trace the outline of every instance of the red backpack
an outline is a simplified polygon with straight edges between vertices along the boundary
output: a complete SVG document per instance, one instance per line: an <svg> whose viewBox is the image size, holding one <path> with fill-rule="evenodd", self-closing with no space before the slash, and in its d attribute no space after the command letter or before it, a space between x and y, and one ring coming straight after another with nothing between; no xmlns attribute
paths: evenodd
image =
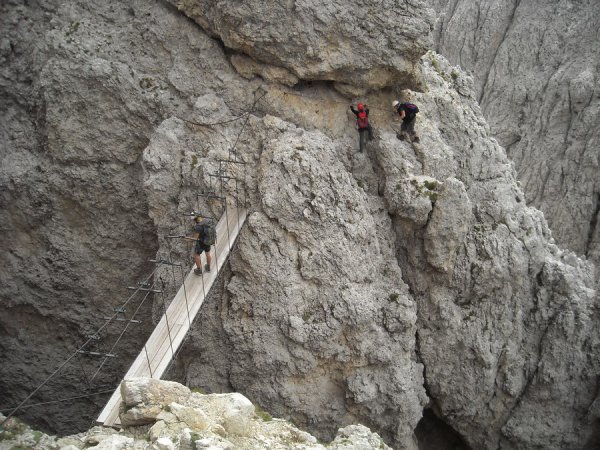
<svg viewBox="0 0 600 450"><path fill-rule="evenodd" d="M368 128L369 124L368 118L366 112L362 111L360 113L359 111L357 122L356 122L359 129L363 129Z"/></svg>

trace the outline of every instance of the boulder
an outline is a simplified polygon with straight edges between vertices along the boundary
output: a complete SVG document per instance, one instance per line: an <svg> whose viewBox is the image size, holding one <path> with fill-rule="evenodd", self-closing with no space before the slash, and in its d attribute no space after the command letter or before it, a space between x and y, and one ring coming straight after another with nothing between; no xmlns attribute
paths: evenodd
<svg viewBox="0 0 600 450"><path fill-rule="evenodd" d="M116 434L108 436L102 440L95 446L87 448L97 450L123 450L131 447L134 442L134 438L121 435Z"/></svg>
<svg viewBox="0 0 600 450"><path fill-rule="evenodd" d="M166 406L173 402L183 403L190 396L191 392L187 387L183 386L178 383L147 378L134 378L125 380L121 384L121 395L123 400L124 410L121 411L120 416L123 425L136 425L150 423L154 422Z"/></svg>
<svg viewBox="0 0 600 450"><path fill-rule="evenodd" d="M172 402L184 403L191 394L190 389L178 383L150 378L130 378L122 381L120 389L123 402L126 407L133 407L141 404L146 405L156 405L161 406L170 404Z"/></svg>
<svg viewBox="0 0 600 450"><path fill-rule="evenodd" d="M335 438L327 448L335 450L369 450L374 449L391 450L391 447L387 446L380 436L373 432L363 425L349 425L339 430ZM416 446L412 447L404 447L408 450L416 450Z"/></svg>
<svg viewBox="0 0 600 450"><path fill-rule="evenodd" d="M170 409L177 419L186 424L195 431L202 431L208 428L210 423L208 417L201 409L184 406L176 403L170 403Z"/></svg>

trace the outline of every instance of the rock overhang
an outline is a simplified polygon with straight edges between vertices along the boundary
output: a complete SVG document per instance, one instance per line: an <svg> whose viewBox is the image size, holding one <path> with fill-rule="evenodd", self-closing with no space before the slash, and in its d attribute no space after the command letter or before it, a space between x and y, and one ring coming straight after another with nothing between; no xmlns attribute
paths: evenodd
<svg viewBox="0 0 600 450"><path fill-rule="evenodd" d="M257 0L212 2L205 0L168 0L203 28L208 34L221 40L226 48L251 58L258 63L255 73L261 76L267 66L290 72L286 80L322 80L334 82L344 92L360 89L369 90L395 86L419 91L423 89L419 60L432 46L432 33L434 22L434 13L423 0L408 2L366 0L334 1L325 4L311 0L281 0L265 3Z"/></svg>

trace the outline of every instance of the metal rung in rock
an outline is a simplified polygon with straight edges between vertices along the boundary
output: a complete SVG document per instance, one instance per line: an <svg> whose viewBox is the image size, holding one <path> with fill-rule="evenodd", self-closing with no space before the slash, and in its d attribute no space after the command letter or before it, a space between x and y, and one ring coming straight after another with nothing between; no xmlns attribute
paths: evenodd
<svg viewBox="0 0 600 450"><path fill-rule="evenodd" d="M112 354L97 352L92 351L78 350L79 353L84 354L95 356L111 357L115 357L117 356L116 354Z"/></svg>
<svg viewBox="0 0 600 450"><path fill-rule="evenodd" d="M123 322L129 322L139 324L137 323L142 323L141 321L132 319L128 319L119 317L105 317L102 319L107 320L111 320Z"/></svg>
<svg viewBox="0 0 600 450"><path fill-rule="evenodd" d="M156 260L150 259L149 262L150 262L158 264L168 265L181 267L181 263L176 263L172 262L167 259L161 257L158 259L154 259Z"/></svg>
<svg viewBox="0 0 600 450"><path fill-rule="evenodd" d="M144 287L138 287L130 286L126 288L130 290L137 290L146 292L161 293L162 293L162 291L157 289L153 289Z"/></svg>

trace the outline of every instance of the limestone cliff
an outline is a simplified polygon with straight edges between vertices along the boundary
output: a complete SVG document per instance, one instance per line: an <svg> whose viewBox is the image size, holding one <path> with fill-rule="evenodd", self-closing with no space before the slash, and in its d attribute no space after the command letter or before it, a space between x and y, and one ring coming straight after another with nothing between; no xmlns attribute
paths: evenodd
<svg viewBox="0 0 600 450"><path fill-rule="evenodd" d="M599 131L600 111L598 66L600 59L600 51L597 43L600 24L600 3L593 1L576 2L564 1L495 2L490 0L460 1L433 0L432 4L439 14L436 30L436 49L452 62L474 73L477 98L495 136L515 163L518 175L529 202L543 211L558 242L599 264L600 260L600 229L597 216L600 210Z"/></svg>
<svg viewBox="0 0 600 450"><path fill-rule="evenodd" d="M0 351L4 362L0 368L2 408L16 405L73 351L93 334L131 294L126 288L143 280L155 267L147 260L155 256L158 246L156 231L148 214L141 157L152 133L166 115L187 115L192 93L220 90L225 85L240 103L246 94L234 90L239 77L233 76L219 46L180 14L158 1L107 2L11 1L0 4L1 58L0 94L1 98L0 169L1 278ZM109 359L97 377L89 382L101 363L101 358L84 355L67 366L60 377L48 384L32 402L42 402L59 392L66 396L80 396L82 385L94 393L114 384L153 327L151 298L140 309L141 324L132 325L113 351L120 357ZM95 397L76 401L73 409L88 419L75 420L76 415L56 405L36 415L44 417L43 425L60 432L72 431L74 427L88 426L104 399ZM119 322L111 324L86 350L108 353L120 335L125 323ZM142 300L136 297L126 313L130 317ZM36 414L32 408L23 412Z"/></svg>
<svg viewBox="0 0 600 450"><path fill-rule="evenodd" d="M472 78L434 53L424 54L430 37L430 13L421 2L395 2L384 10L375 2L363 2L365 18L353 14L355 2L275 2L268 12L253 2L224 2L209 11L203 2L175 2L187 15L159 0L133 2L5 3L2 16L7 61L2 74L2 98L9 102L2 121L3 243L6 249L1 300L11 308L1 314L3 407L17 403L98 323L97 319L121 303L120 289L152 269L145 260L159 251L190 264L189 247L164 236L187 230L184 215L193 209L219 215L220 206L196 194L217 190L212 175L219 169L218 160L234 156L246 165L231 164L227 172L243 181L222 186L229 199L244 197L251 212L230 260L169 376L213 392L238 391L271 412L324 439L333 439L337 428L362 422L395 448L416 448L428 439L420 431L438 423L473 448L583 448L599 438L598 359L600 321L592 266L556 246L541 212L528 207L505 151L494 139L478 105ZM400 95L419 104L420 145L398 141L389 103ZM161 302L157 297L153 311L144 311L144 323L124 340L118 364L105 371L104 383L115 382L148 331ZM66 407L54 416L32 408L26 417L52 429L85 428L95 413L92 403L68 419ZM349 103L367 101L376 133L366 153L359 153ZM39 401L86 383L79 366L61 385L50 385ZM405 20L407 32L401 46L386 25ZM353 39L356 28L382 26L384 34ZM166 273L157 272L154 280L166 290L176 287ZM271 30L264 24L276 14L294 12ZM86 374L96 369L97 361L79 358ZM100 342L109 347L120 330L115 330ZM22 363L25 351L40 363ZM339 32L340 54L332 43ZM382 64L394 53L382 76ZM314 53L297 51L311 45Z"/></svg>
<svg viewBox="0 0 600 450"><path fill-rule="evenodd" d="M287 122L270 115L252 118L238 155L256 166L248 180L252 212L231 263L232 273L223 295L206 306L201 320L205 327L186 351L184 375L188 383L210 387L206 380L215 379L221 389L242 390L271 410L290 415L295 423L318 428L324 437L332 437L334 423L366 422L401 448L411 447L412 432L427 402L475 448L496 446L567 448L583 446L597 427L597 411L590 407L596 395L597 339L593 331L598 319L592 267L554 246L542 214L526 205L505 152L492 138L476 102L470 78L433 53L422 60L428 93L406 93L426 111L419 120L423 143L412 146L397 140L385 109L388 96L374 93L370 105L379 131L368 155L355 153L354 132L334 123L328 129L314 130L302 114L291 115ZM156 160L172 161L194 134L179 120L166 120L153 142L165 142L161 136L172 136L168 146L152 144L146 151L150 198L166 197L153 180L169 178L170 164L160 166ZM283 95L278 87L265 85L264 112L293 109L309 103L335 117L344 116L347 105L339 98L328 99L326 85ZM200 167L215 160L222 136L234 136L238 128L224 125L218 133L206 134ZM182 185L192 184L193 173L186 172L192 155L182 158L177 173L187 173ZM418 388L423 363L428 401ZM157 221L167 232L169 222ZM541 425L550 419L552 428Z"/></svg>
<svg viewBox="0 0 600 450"><path fill-rule="evenodd" d="M419 85L418 62L420 56L431 47L431 30L433 26L433 12L424 1L396 2L387 0L382 2L349 0L330 2L326 5L314 0L265 2L254 0L242 2L231 1L213 2L205 0L168 0L202 26L204 30L219 38L227 48L248 56L257 62L287 70L298 80L333 80L341 90L361 88L381 88L398 83L408 87Z"/></svg>

